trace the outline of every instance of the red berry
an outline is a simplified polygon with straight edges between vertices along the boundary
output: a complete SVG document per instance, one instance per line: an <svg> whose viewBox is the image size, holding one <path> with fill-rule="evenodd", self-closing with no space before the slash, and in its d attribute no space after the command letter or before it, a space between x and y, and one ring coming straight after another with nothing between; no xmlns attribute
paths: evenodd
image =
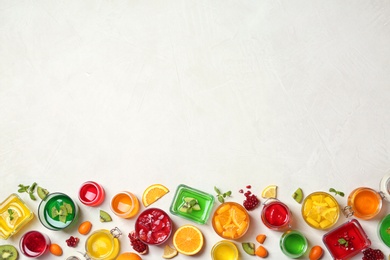
<svg viewBox="0 0 390 260"><path fill-rule="evenodd" d="M244 192L242 188L241 190L240 188L239 193L243 193Z"/></svg>
<svg viewBox="0 0 390 260"><path fill-rule="evenodd" d="M71 236L70 237L70 238L66 240L67 246L72 247L76 247L79 241L79 238Z"/></svg>
<svg viewBox="0 0 390 260"><path fill-rule="evenodd" d="M251 189L251 185L247 185L246 187L247 189Z"/></svg>
<svg viewBox="0 0 390 260"><path fill-rule="evenodd" d="M260 202L256 195L252 194L244 194L246 195L246 199L244 200L243 205L247 210L252 210L256 208L259 204Z"/></svg>
<svg viewBox="0 0 390 260"><path fill-rule="evenodd" d="M363 256L362 260L385 260L384 255L381 250L377 249L367 248L369 249L364 250L363 253L364 256Z"/></svg>
<svg viewBox="0 0 390 260"><path fill-rule="evenodd" d="M131 231L128 236L130 240L130 243L134 250L138 252L138 253L142 255L142 254L146 254L148 251L148 245L144 243L137 237L136 236L134 231Z"/></svg>

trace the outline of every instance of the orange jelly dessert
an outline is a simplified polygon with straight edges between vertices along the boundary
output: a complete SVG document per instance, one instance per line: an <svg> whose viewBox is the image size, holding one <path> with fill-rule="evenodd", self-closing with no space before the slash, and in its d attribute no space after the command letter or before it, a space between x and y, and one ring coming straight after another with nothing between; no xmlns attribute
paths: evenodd
<svg viewBox="0 0 390 260"><path fill-rule="evenodd" d="M303 218L308 225L314 228L323 230L332 227L337 221L339 217L340 211L338 203L333 196L327 193L323 192L314 192L306 197L303 203L302 208L302 214Z"/></svg>
<svg viewBox="0 0 390 260"><path fill-rule="evenodd" d="M237 203L233 202L225 202L220 205L216 210L213 215L212 224L214 229L217 234L223 238L228 239L237 239L243 236L247 231L250 223L250 219L248 214L244 207Z"/></svg>

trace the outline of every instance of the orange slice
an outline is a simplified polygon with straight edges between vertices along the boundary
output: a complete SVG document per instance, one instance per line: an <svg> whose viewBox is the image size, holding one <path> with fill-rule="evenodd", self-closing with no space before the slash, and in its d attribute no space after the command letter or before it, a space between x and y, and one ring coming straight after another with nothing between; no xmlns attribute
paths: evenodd
<svg viewBox="0 0 390 260"><path fill-rule="evenodd" d="M115 259L118 260L142 260L142 259L138 254L130 252L126 252L121 254Z"/></svg>
<svg viewBox="0 0 390 260"><path fill-rule="evenodd" d="M265 188L264 189L262 192L262 197L267 199L270 198L276 198L277 196L277 186L275 185L270 185Z"/></svg>
<svg viewBox="0 0 390 260"><path fill-rule="evenodd" d="M177 251L185 255L194 255L198 253L202 248L204 243L203 235L201 231L196 227L191 225L185 225L181 227L175 232L175 233L173 237L173 243Z"/></svg>
<svg viewBox="0 0 390 260"><path fill-rule="evenodd" d="M169 189L164 186L160 184L154 184L150 186L144 191L142 198L142 202L145 207L146 207L157 201L159 199L165 195L169 192Z"/></svg>

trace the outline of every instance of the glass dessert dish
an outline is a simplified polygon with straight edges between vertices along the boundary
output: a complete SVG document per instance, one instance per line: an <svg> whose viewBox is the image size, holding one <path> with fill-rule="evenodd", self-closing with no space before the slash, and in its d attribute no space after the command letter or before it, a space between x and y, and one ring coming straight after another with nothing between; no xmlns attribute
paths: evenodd
<svg viewBox="0 0 390 260"><path fill-rule="evenodd" d="M110 206L112 211L119 217L124 218L131 218L135 216L139 211L140 207L140 204L138 199L134 194L127 191L123 191L118 193L111 199L111 201Z"/></svg>
<svg viewBox="0 0 390 260"><path fill-rule="evenodd" d="M114 260L117 256L119 254L120 248L119 238L122 233L117 227L111 230L101 229L94 232L87 238L85 245L86 254L91 258L95 260Z"/></svg>
<svg viewBox="0 0 390 260"><path fill-rule="evenodd" d="M180 184L177 189L170 208L170 212L173 214L200 224L205 224L209 218L214 201L214 197L211 195L185 185Z"/></svg>
<svg viewBox="0 0 390 260"><path fill-rule="evenodd" d="M79 209L75 201L67 195L59 192L55 192L48 195L45 200L42 200L38 208L38 216L41 223L45 227L51 230L61 230L68 227L78 219Z"/></svg>
<svg viewBox="0 0 390 260"><path fill-rule="evenodd" d="M249 227L250 223L250 219L249 215L246 210L243 206L237 203L233 202L224 202L216 209L213 215L212 220L212 224L213 228L217 234L221 237L225 239L231 239L233 240L238 239L245 235Z"/></svg>
<svg viewBox="0 0 390 260"><path fill-rule="evenodd" d="M306 238L301 232L294 230L290 230L285 232L284 232L280 240L280 247L283 253L287 256L291 258L298 258L305 254L307 250L308 246L308 242Z"/></svg>
<svg viewBox="0 0 390 260"><path fill-rule="evenodd" d="M308 225L316 229L325 230L330 228L335 225L339 218L340 212L339 204L333 196L325 192L315 192L308 195L303 201L301 213L304 220Z"/></svg>
<svg viewBox="0 0 390 260"><path fill-rule="evenodd" d="M152 245L159 245L163 243L168 240L172 233L172 221L166 212L160 209L156 208L150 208L140 213L136 221L135 226L135 232L137 237L142 241L147 244Z"/></svg>
<svg viewBox="0 0 390 260"><path fill-rule="evenodd" d="M16 194L12 194L0 204L0 239L7 239L15 234L33 218L33 213L27 206L21 198Z"/></svg>
<svg viewBox="0 0 390 260"><path fill-rule="evenodd" d="M97 206L101 204L104 201L105 197L105 193L103 187L99 184L95 182L91 181L87 181L82 184L79 190L79 199L84 205L91 206Z"/></svg>
<svg viewBox="0 0 390 260"><path fill-rule="evenodd" d="M366 234L360 224L356 219L352 219L331 231L327 233L323 236L323 241L327 249L334 259L338 259L342 260L351 258L365 249L371 245L371 242L368 238Z"/></svg>
<svg viewBox="0 0 390 260"><path fill-rule="evenodd" d="M239 258L239 252L236 246L233 242L226 240L221 240L214 245L211 251L211 254L212 260L238 260Z"/></svg>
<svg viewBox="0 0 390 260"><path fill-rule="evenodd" d="M290 223L292 219L292 215L290 210L289 210L288 206L276 199L269 199L264 202L264 205L261 214L261 219L265 226L272 230L280 231L281 230L286 230L290 228L292 228L291 227Z"/></svg>

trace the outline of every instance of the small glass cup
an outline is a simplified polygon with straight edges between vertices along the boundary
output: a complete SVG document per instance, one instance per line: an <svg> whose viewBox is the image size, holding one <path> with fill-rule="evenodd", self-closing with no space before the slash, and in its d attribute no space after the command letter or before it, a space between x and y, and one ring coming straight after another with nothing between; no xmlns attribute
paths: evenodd
<svg viewBox="0 0 390 260"><path fill-rule="evenodd" d="M276 199L269 199L264 202L264 205L261 213L261 217L262 221L266 227L270 228L269 229L278 231L290 229L291 227L290 223L291 223L292 216L291 212L288 207L288 206Z"/></svg>
<svg viewBox="0 0 390 260"><path fill-rule="evenodd" d="M85 245L86 254L91 258L97 260L111 259L115 259L119 253L120 249L120 244L118 238L123 234L117 227L109 231L104 229L98 230L92 233L87 239Z"/></svg>
<svg viewBox="0 0 390 260"><path fill-rule="evenodd" d="M38 216L41 223L45 227L53 231L61 230L69 226L77 220L79 214L79 210L78 206L74 200L67 195L59 192L50 193L45 200L42 200L38 208Z"/></svg>
<svg viewBox="0 0 390 260"><path fill-rule="evenodd" d="M239 252L236 246L233 242L226 240L221 240L214 245L211 251L211 254L212 260L227 260L225 259L234 260L238 260L239 258Z"/></svg>
<svg viewBox="0 0 390 260"><path fill-rule="evenodd" d="M340 213L340 209L339 205L337 201L331 194L324 192L318 191L320 192L314 192L308 195L304 200L302 206L301 213L304 220L308 225L316 229L322 230L326 230L330 228L336 224L339 218Z"/></svg>
<svg viewBox="0 0 390 260"><path fill-rule="evenodd" d="M390 247L390 214L388 214L381 220L378 226L378 234L383 243Z"/></svg>
<svg viewBox="0 0 390 260"><path fill-rule="evenodd" d="M287 256L291 258L296 258L300 257L306 253L308 247L308 243L306 238L303 234L298 231L294 230L290 230L285 232L284 232L280 240L280 247L283 253Z"/></svg>
<svg viewBox="0 0 390 260"><path fill-rule="evenodd" d="M212 220L212 224L213 228L217 234L221 237L225 239L238 239L245 235L249 227L250 223L250 219L249 215L246 210L243 206L237 203L233 202L224 202L216 209L213 215ZM231 222L229 225L229 220Z"/></svg>
<svg viewBox="0 0 390 260"><path fill-rule="evenodd" d="M82 184L79 190L79 199L84 205L89 206L97 206L101 204L104 201L105 197L105 192L102 186L99 184L93 181L87 181Z"/></svg>
<svg viewBox="0 0 390 260"><path fill-rule="evenodd" d="M367 220L374 218L380 211L382 207L382 198L380 193L370 188L364 187L360 187L353 190L350 194L348 198L348 206L343 209L347 217L354 215L356 218Z"/></svg>
<svg viewBox="0 0 390 260"><path fill-rule="evenodd" d="M110 206L115 215L122 218L131 218L135 216L139 211L140 207L138 198L133 194L129 192L125 191L124 191L117 193L111 200Z"/></svg>
<svg viewBox="0 0 390 260"><path fill-rule="evenodd" d="M172 231L172 221L168 214L164 211L160 209L156 208L150 208L142 212L141 212L136 221L135 226L135 233L138 238L143 242L150 245L159 245L163 243L168 240L171 235Z"/></svg>
<svg viewBox="0 0 390 260"><path fill-rule="evenodd" d="M36 258L42 255L46 252L47 252L51 242L48 236L38 231L33 230L24 234L21 238L19 242L19 246L20 250L23 254L24 255L31 258Z"/></svg>

